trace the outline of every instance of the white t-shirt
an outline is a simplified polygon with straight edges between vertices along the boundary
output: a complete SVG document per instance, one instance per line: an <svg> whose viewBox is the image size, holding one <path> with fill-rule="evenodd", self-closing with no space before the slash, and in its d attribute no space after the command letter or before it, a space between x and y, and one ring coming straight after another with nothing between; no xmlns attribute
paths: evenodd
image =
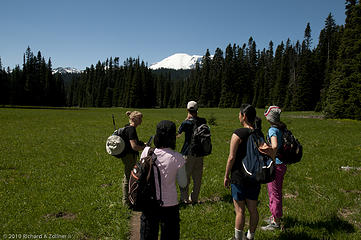
<svg viewBox="0 0 361 240"><path fill-rule="evenodd" d="M176 180L177 180L180 186L184 187L186 183L185 164L185 160L181 154L169 148L165 148L161 149L156 148L154 152L157 157L156 164L160 170L161 176L161 183L162 195L163 207L174 206L178 204L178 197L177 193ZM154 166L154 175L157 195L157 199L161 198L160 197L159 186L157 169ZM149 147L146 147L141 154L141 158L146 157L148 153Z"/></svg>

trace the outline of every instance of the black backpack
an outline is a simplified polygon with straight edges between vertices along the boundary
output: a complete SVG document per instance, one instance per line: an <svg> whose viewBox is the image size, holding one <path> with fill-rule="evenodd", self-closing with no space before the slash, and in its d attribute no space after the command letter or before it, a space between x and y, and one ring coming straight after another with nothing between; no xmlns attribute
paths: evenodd
<svg viewBox="0 0 361 240"><path fill-rule="evenodd" d="M189 153L193 156L200 157L206 156L210 154L211 154L212 150L211 135L209 126L205 123L200 123L200 121L195 119L190 119L193 123L193 131L191 140Z"/></svg>
<svg viewBox="0 0 361 240"><path fill-rule="evenodd" d="M130 203L130 208L134 211L142 211L163 205L162 198L161 182L161 178L159 169L155 163L156 159L156 155L154 153L155 148L149 148L148 153L146 157L140 159L136 164L132 170L130 175L129 184L128 196ZM158 179L160 190L160 200L157 200L156 195L155 181L154 174L154 166L157 170L158 174Z"/></svg>
<svg viewBox="0 0 361 240"><path fill-rule="evenodd" d="M276 155L280 160L281 161L286 164L291 164L299 162L301 160L303 153L303 148L299 141L294 136L291 131L286 128L282 130L282 144L280 148L278 150Z"/></svg>
<svg viewBox="0 0 361 240"><path fill-rule="evenodd" d="M243 178L250 182L259 183L267 183L273 181L275 178L275 163L271 157L260 152L258 148L260 144L265 142L263 137L257 132L253 130L251 130L250 134L247 141L247 147L246 156L242 160L242 172Z"/></svg>
<svg viewBox="0 0 361 240"><path fill-rule="evenodd" d="M120 129L114 131L113 134L113 135L118 136L124 141L124 147L123 151L120 154L116 155L112 155L118 158L120 158L125 157L125 156L127 153L128 152L127 145L125 142L125 141L129 141L127 137L125 135L125 131L124 131L127 127L127 126L122 128L118 128Z"/></svg>

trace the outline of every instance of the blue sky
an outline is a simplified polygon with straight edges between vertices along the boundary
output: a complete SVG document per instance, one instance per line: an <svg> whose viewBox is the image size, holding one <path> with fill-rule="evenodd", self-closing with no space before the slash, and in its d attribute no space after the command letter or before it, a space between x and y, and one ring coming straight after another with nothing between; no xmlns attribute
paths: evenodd
<svg viewBox="0 0 361 240"><path fill-rule="evenodd" d="M345 23L345 0L259 0L255 1L235 0L127 0L99 0L95 1L89 0L64 0L60 1L48 0L1 0L0 5L0 56L3 66L13 68L18 64L22 66L23 56L28 45L35 54L40 50L46 60L51 57L54 68L68 66L83 69L111 57L119 57L122 64L128 57L139 58L150 65L176 53L186 53L192 55L204 55L208 48L213 55L216 48L220 48L224 51L228 43L242 45L252 36L257 45L257 49L267 48L270 40L274 42L275 48L282 41L286 41L289 37L293 44L298 40L302 41L306 24L310 23L314 45L318 44L318 36L330 11L339 26Z"/></svg>

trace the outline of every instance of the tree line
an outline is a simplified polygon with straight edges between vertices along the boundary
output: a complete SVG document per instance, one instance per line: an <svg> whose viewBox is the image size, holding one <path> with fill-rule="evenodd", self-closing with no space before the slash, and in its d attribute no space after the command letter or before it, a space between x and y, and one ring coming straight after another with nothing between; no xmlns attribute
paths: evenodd
<svg viewBox="0 0 361 240"><path fill-rule="evenodd" d="M312 49L312 39L310 23L306 26L303 40L292 44L289 39L275 47L271 40L267 49L258 50L254 39L250 37L249 41L241 46L236 44L229 44L224 51L217 47L213 56L207 49L201 65L197 64L194 70L186 71L163 70L153 71L140 59L128 58L121 66L117 57L92 65L72 79L65 89L60 75L51 75L51 62L45 64L39 52L37 57L33 56L29 48L24 56L24 66L22 70L17 66L12 72L0 69L0 83L13 91L6 100L3 96L0 103L24 104L63 105L85 107L107 107L116 106L136 108L161 107L184 107L190 99L197 101L202 107L238 107L242 103L251 103L260 109L268 105L277 105L288 111L309 110L323 111L327 117L361 119L361 39L361 7L359 1L346 0L346 20L344 25L337 26L331 12L326 19L324 28L320 32L318 45ZM17 88L21 88L22 94L19 102L14 101ZM58 92L49 95L50 90Z"/></svg>
<svg viewBox="0 0 361 240"><path fill-rule="evenodd" d="M7 71L2 67L1 58L0 61L0 104L5 105L20 105L43 106L63 106L66 104L64 83L60 74L52 74L52 65L50 57L47 63L39 50L36 56L31 50L29 46L23 57L23 65L22 70L18 64L14 69L7 68Z"/></svg>

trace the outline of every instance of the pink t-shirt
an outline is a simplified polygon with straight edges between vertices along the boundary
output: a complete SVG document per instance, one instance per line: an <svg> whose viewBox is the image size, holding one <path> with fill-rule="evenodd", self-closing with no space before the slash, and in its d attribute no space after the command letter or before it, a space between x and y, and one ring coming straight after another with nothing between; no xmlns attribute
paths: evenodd
<svg viewBox="0 0 361 240"><path fill-rule="evenodd" d="M156 163L160 171L161 175L161 183L162 195L163 207L174 206L178 204L178 199L176 183L178 169L180 169L185 163L183 156L179 153L169 148L165 148L161 149L156 148L154 152L157 157ZM157 199L161 198L160 197L159 189L158 176L157 170L154 166L154 175L156 187L157 195ZM146 147L141 154L141 158L146 157L149 149L149 147Z"/></svg>

